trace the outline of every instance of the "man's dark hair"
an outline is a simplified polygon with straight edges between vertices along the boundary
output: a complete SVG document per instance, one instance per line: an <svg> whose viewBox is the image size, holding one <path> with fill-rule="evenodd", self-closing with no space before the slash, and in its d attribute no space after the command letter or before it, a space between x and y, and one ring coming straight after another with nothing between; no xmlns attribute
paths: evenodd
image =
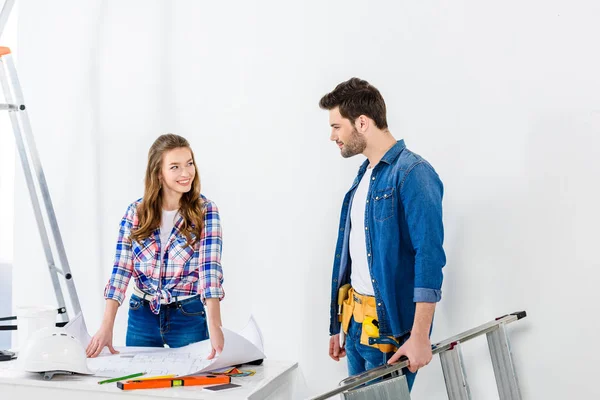
<svg viewBox="0 0 600 400"><path fill-rule="evenodd" d="M364 115L372 119L379 129L387 129L386 110L386 106L383 98L379 90L364 80L355 77L337 85L333 91L323 96L319 103L320 108L330 110L339 106L339 110L342 117L350 120L352 125L360 115Z"/></svg>

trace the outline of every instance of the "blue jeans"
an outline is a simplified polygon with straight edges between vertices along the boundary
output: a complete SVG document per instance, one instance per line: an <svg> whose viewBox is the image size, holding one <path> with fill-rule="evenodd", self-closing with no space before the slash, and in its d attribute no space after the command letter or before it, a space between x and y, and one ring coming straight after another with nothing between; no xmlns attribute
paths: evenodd
<svg viewBox="0 0 600 400"><path fill-rule="evenodd" d="M152 313L148 302L133 294L129 302L128 324L126 338L126 346L163 347L165 344L172 348L181 347L196 342L208 339L209 336L204 306L199 296L166 305L161 305L159 315Z"/></svg>
<svg viewBox="0 0 600 400"><path fill-rule="evenodd" d="M345 347L348 364L349 375L353 376L374 368L385 364L392 356L394 352L384 353L374 347L367 346L360 343L360 338L362 330L362 324L354 322L354 318L352 318L349 325L348 332L345 343ZM406 377L409 388L411 390L417 373L412 373L406 367L402 371ZM408 338L405 338L401 344Z"/></svg>

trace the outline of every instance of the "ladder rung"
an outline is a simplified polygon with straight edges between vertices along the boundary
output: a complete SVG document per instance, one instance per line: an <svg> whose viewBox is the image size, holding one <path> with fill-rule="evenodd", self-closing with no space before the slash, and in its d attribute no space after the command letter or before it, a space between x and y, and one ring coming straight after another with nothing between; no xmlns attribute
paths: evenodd
<svg viewBox="0 0 600 400"><path fill-rule="evenodd" d="M18 105L12 104L0 104L0 110L4 110L15 111L19 109Z"/></svg>

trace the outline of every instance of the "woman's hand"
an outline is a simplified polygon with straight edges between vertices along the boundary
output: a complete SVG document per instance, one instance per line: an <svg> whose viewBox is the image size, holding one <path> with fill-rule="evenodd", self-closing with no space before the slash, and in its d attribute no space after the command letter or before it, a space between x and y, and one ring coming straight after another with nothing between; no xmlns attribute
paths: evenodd
<svg viewBox="0 0 600 400"><path fill-rule="evenodd" d="M220 300L217 298L207 298L205 303L207 307L209 335L212 349L210 355L206 358L209 360L213 359L215 356L223 351L224 343L224 339L223 332L221 328L222 325L220 311Z"/></svg>
<svg viewBox="0 0 600 400"><path fill-rule="evenodd" d="M112 354L118 354L119 352L114 349L112 344L113 338L113 331L112 327L106 326L103 325L94 336L91 340L86 350L87 357L93 358L98 356L101 352L104 347L108 347Z"/></svg>
<svg viewBox="0 0 600 400"><path fill-rule="evenodd" d="M213 359L216 355L221 353L223 351L224 343L224 338L222 330L220 326L209 326L209 333L211 344L212 350L210 354L207 358L209 360Z"/></svg>

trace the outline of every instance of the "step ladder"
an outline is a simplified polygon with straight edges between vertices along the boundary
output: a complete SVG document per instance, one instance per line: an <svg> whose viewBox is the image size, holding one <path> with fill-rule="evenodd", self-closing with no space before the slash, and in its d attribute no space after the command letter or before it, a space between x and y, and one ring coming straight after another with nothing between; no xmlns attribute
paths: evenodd
<svg viewBox="0 0 600 400"><path fill-rule="evenodd" d="M461 351L462 343L485 334L487 339L500 400L522 400L512 357L507 329L509 323L520 320L526 316L526 312L522 311L500 317L487 323L433 345L431 350L434 355L439 354L449 400L469 400L471 397ZM313 398L310 400L323 400L339 394L343 395L344 399L361 400L411 400L406 378L402 373L402 369L409 365L407 357L402 357L399 361L392 365L387 364L370 370L358 375L347 378L341 381L338 388ZM377 379L376 383L369 383Z"/></svg>
<svg viewBox="0 0 600 400"><path fill-rule="evenodd" d="M75 316L81 312L79 300L65 250L45 177L34 140L25 102L10 49L6 47L0 47L0 82L6 103L0 103L0 111L7 111L10 117L15 139L15 143L19 154L35 217L57 301L58 326L65 326L70 320L59 279L59 275L63 278L69 293L72 310ZM6 0L0 14L0 38L14 4L15 0ZM0 325L0 331L17 330L17 325ZM0 321L7 321L16 320L15 316L0 318ZM55 261L54 250L57 252L60 268ZM46 214L45 220L40 203L40 197ZM49 231L54 243L54 249L50 244Z"/></svg>

